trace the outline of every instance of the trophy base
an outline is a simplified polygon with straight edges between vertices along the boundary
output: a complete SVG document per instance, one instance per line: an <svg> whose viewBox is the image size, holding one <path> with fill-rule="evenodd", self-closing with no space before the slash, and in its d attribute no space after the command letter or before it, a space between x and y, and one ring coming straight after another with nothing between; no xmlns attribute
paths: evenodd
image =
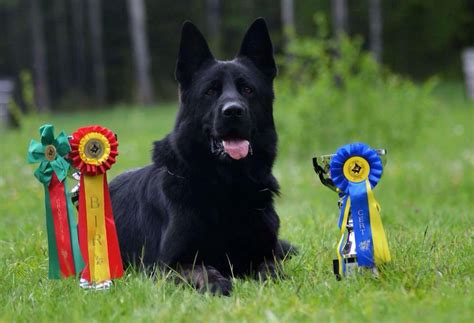
<svg viewBox="0 0 474 323"><path fill-rule="evenodd" d="M345 271L343 274L343 276L349 276L354 274L357 272L358 266L357 261L355 257L351 257L349 258L343 258L343 260L345 264ZM339 260L334 258L333 263L333 271L335 275L337 280L341 280L342 276L340 272L339 271Z"/></svg>
<svg viewBox="0 0 474 323"><path fill-rule="evenodd" d="M107 280L99 282L90 282L85 279L81 278L79 284L81 288L89 290L109 290L112 285L113 284L111 280Z"/></svg>
<svg viewBox="0 0 474 323"><path fill-rule="evenodd" d="M343 260L345 264L345 271L342 275L339 271L339 260L334 258L333 263L333 271L335 276L338 281L342 279L342 276L350 276L355 274L361 271L361 269L368 270L372 271L371 272L374 277L378 277L379 275L378 271L376 267L371 268L369 267L359 267L357 263L357 261L355 257L352 257L348 258L343 258Z"/></svg>
<svg viewBox="0 0 474 323"><path fill-rule="evenodd" d="M339 272L339 260L337 259L333 259L333 272L336 278L336 280L340 281L342 278Z"/></svg>

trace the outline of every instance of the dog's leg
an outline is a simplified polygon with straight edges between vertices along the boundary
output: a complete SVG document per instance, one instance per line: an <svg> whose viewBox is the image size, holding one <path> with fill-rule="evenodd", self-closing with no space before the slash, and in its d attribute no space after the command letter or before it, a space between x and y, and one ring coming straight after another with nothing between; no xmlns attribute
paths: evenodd
<svg viewBox="0 0 474 323"><path fill-rule="evenodd" d="M194 287L200 292L209 292L215 295L220 295L229 296L232 290L232 285L231 281L223 276L218 270L211 266L199 265L187 264L189 265L182 265L178 266L178 272L186 282L190 284Z"/></svg>
<svg viewBox="0 0 474 323"><path fill-rule="evenodd" d="M281 265L279 260L275 259L274 261L270 261L268 260L261 263L260 264L257 268L256 276L255 278L260 281L275 280L279 278L283 278L284 276L283 271L282 273Z"/></svg>
<svg viewBox="0 0 474 323"><path fill-rule="evenodd" d="M280 259L278 260L283 260L291 258L293 256L298 254L298 248L288 242L289 241L283 240L278 240L276 246L274 253L275 253L275 258Z"/></svg>
<svg viewBox="0 0 474 323"><path fill-rule="evenodd" d="M285 240L278 240L274 252L274 258L271 260L266 260L259 264L257 268L256 274L256 278L263 281L270 280L268 279L274 280L278 278L285 278L282 268L281 263L285 260L292 257L298 253L298 249Z"/></svg>

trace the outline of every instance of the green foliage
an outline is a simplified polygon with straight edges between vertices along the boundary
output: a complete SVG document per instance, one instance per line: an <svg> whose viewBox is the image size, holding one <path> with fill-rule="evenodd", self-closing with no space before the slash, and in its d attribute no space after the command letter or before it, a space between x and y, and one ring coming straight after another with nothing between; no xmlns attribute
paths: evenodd
<svg viewBox="0 0 474 323"><path fill-rule="evenodd" d="M15 6L18 5L19 1L20 0L0 0L0 8L10 8Z"/></svg>
<svg viewBox="0 0 474 323"><path fill-rule="evenodd" d="M474 2L467 0L446 1L442 0L423 1L417 0L407 0L405 1L383 1L384 23L384 44L385 50L384 59L394 69L401 73L408 74L418 78L437 73L449 74L452 78L461 76L460 52L474 42L474 35L472 31L474 27Z"/></svg>
<svg viewBox="0 0 474 323"><path fill-rule="evenodd" d="M19 107L13 99L10 99L10 101L8 105L8 110L10 115L12 127L17 128L21 126L22 113L20 108Z"/></svg>
<svg viewBox="0 0 474 323"><path fill-rule="evenodd" d="M383 70L370 55L362 50L362 39L343 37L338 41L329 38L329 31L324 16L316 15L317 30L316 37L297 38L288 46L291 59L277 82L277 108L287 112L278 115L277 121L279 129L288 135L281 140L293 143L282 145L290 148L292 153L304 153L308 151L320 151L354 141L364 141L375 147L395 148L413 145L426 129L423 125L429 123L435 102L430 94L437 82L433 79L419 86L407 80ZM297 125L297 129L289 129Z"/></svg>
<svg viewBox="0 0 474 323"><path fill-rule="evenodd" d="M26 109L29 113L35 112L36 110L34 108L35 104L34 99L34 88L32 76L31 72L27 70L22 70L20 73L20 80L22 84L22 95Z"/></svg>

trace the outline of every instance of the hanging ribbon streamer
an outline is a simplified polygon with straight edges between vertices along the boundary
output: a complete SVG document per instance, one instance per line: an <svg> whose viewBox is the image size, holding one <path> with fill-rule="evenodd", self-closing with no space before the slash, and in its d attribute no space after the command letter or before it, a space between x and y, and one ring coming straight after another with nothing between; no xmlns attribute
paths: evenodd
<svg viewBox="0 0 474 323"><path fill-rule="evenodd" d="M115 159L118 154L117 148L118 144L114 132L99 126L90 126L78 129L72 136L70 143L72 149L70 156L74 167L81 171L79 199L79 238L81 250L86 262L86 267L82 274L82 278L94 283L121 277L123 273L123 269L116 229L111 204L107 181L106 171L115 163Z"/></svg>
<svg viewBox="0 0 474 323"><path fill-rule="evenodd" d="M28 150L28 163L40 163L34 174L37 179L44 185L45 196L46 219L48 242L49 268L48 277L51 279L73 276L80 273L84 265L81 255L78 240L77 227L75 219L73 215L73 208L66 185L66 179L68 170L70 166L65 157L71 149L66 135L62 131L55 139L54 134L54 127L51 125L44 125L39 129L41 142L31 140Z"/></svg>
<svg viewBox="0 0 474 323"><path fill-rule="evenodd" d="M330 172L334 185L339 189L343 199L339 223L341 238L337 248L337 252L339 263L339 274L345 273L345 264L342 260L342 246L346 232L346 226L350 211L352 218L356 244L357 262L359 266L371 268L391 260L388 244L381 220L379 207L372 190L377 184L382 176L383 168L382 162L376 151L372 149L367 145L362 143L353 143L339 148L330 163Z"/></svg>
<svg viewBox="0 0 474 323"><path fill-rule="evenodd" d="M340 216L338 224L340 231L340 239L337 247L338 267L339 278L346 272L346 264L343 260L343 253L344 243L347 239L346 226L350 210L350 198L346 195L342 197L342 202Z"/></svg>

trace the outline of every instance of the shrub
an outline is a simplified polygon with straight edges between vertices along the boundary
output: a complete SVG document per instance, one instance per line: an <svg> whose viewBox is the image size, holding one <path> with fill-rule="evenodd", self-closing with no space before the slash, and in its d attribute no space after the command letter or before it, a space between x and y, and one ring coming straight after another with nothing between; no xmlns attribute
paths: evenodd
<svg viewBox="0 0 474 323"><path fill-rule="evenodd" d="M330 152L341 145L356 141L363 141L374 147L383 147L387 148L403 146L408 147L414 145L421 136L429 121L435 102L430 93L437 82L433 79L420 86L382 69L370 54L362 50L362 39L343 37L338 41L329 39L325 19L322 15L315 15L317 31L315 38L296 38L288 45L288 53L290 58L286 60L276 86L277 98L275 112L277 125L280 135L280 149L286 153L302 155Z"/></svg>

